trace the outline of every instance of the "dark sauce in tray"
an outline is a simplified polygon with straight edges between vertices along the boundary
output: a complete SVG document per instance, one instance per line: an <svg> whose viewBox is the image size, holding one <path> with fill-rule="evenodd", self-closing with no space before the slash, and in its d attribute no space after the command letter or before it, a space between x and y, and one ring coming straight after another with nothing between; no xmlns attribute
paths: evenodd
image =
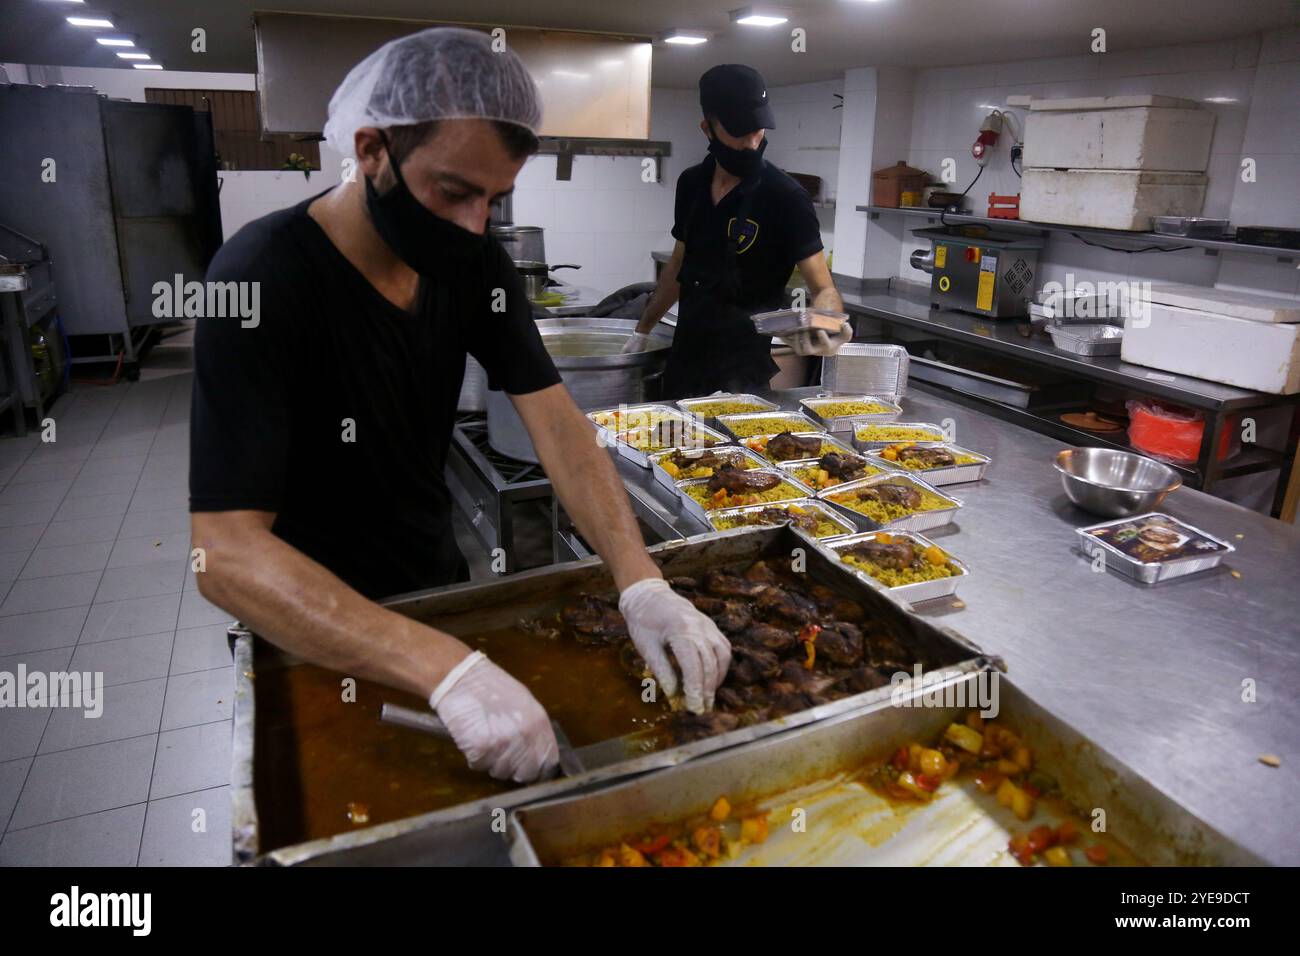
<svg viewBox="0 0 1300 956"><path fill-rule="evenodd" d="M421 732L381 722L378 714L384 701L426 711L427 703L418 697L358 679L353 702L344 702L343 675L307 663L270 663L258 667L255 681L257 706L255 761L261 852L416 815L505 792L514 787L469 769L453 743ZM665 719L666 706L641 702L639 684L626 673L613 647L582 645L567 637L546 638L509 628L462 638L524 683L562 727L575 748L645 729Z"/></svg>

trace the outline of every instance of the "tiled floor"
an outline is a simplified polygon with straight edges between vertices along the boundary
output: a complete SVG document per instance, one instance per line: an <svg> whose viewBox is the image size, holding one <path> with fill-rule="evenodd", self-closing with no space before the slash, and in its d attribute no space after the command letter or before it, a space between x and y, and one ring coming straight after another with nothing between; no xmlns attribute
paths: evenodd
<svg viewBox="0 0 1300 956"><path fill-rule="evenodd" d="M0 439L0 669L101 671L105 682L103 717L86 719L80 710L0 707L0 865L226 865L230 860L229 781L233 675L224 632L229 616L200 597L188 571L189 527L187 496L189 396L188 348L182 336L152 353L139 383L74 387L53 408L56 441L43 443L39 435Z"/></svg>

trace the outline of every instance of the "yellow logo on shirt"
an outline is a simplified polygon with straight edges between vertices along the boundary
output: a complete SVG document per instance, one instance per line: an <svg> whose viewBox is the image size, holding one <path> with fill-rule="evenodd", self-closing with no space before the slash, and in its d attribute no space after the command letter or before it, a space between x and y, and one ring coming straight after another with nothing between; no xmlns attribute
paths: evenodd
<svg viewBox="0 0 1300 956"><path fill-rule="evenodd" d="M759 230L759 224L752 219L746 219L737 236L735 226L737 218L733 217L728 220L726 234L728 239L737 238L737 254L745 253L755 243Z"/></svg>

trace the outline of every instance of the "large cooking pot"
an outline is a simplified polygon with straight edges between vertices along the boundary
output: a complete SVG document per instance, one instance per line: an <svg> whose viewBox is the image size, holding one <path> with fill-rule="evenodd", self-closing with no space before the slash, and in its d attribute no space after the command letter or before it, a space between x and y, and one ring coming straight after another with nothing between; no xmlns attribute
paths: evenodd
<svg viewBox="0 0 1300 956"><path fill-rule="evenodd" d="M672 332L661 325L652 333L646 351L624 354L620 351L637 325L636 320L586 317L566 317L538 320L536 324L565 385L583 411L645 401L647 383L663 374ZM508 396L502 391L488 391L486 400L489 443L494 450L513 458L533 462L538 460L530 439Z"/></svg>
<svg viewBox="0 0 1300 956"><path fill-rule="evenodd" d="M546 293L549 283L549 273L554 270L561 269L579 269L579 265L572 264L548 265L545 261L529 260L516 260L514 264L516 269L523 278L527 296L529 300L536 300L540 298Z"/></svg>
<svg viewBox="0 0 1300 956"><path fill-rule="evenodd" d="M544 232L542 227L509 225L492 226L491 232L513 260L534 261L546 261L544 241Z"/></svg>

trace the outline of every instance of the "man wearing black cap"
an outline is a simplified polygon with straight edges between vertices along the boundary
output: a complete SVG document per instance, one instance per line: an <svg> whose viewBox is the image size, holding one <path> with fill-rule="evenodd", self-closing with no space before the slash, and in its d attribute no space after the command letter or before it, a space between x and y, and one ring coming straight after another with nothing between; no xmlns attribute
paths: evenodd
<svg viewBox="0 0 1300 956"><path fill-rule="evenodd" d="M785 173L761 157L766 146L765 131L775 125L765 83L757 71L744 65L719 65L708 70L699 81L703 119L700 125L709 141L709 158L681 173L676 188L673 255L659 276L658 286L624 351L639 351L648 334L673 303L680 300L675 337L664 378L665 397L685 397L717 391L749 391L765 388L778 366L771 360L771 338L757 333L749 316L784 307L786 282L796 264L808 287L813 308L834 312L843 310L823 254L818 221L809 194ZM820 330L801 332L784 340L801 355L831 355L853 335L847 322L833 337Z"/></svg>

